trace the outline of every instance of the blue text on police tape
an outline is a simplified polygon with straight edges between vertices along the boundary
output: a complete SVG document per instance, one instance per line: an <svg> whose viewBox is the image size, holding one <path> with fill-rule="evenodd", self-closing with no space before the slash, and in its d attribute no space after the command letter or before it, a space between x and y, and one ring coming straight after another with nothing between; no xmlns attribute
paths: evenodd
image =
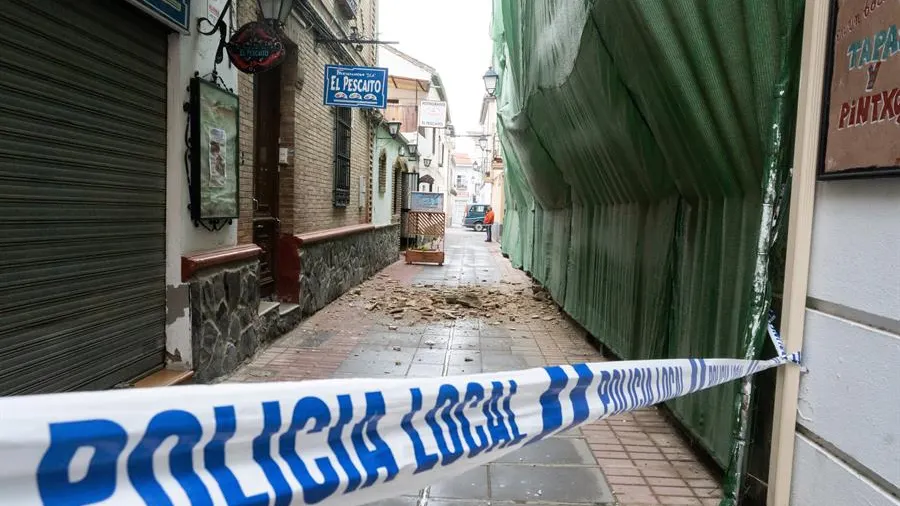
<svg viewBox="0 0 900 506"><path fill-rule="evenodd" d="M771 366L777 362L690 359L639 363L651 366L628 366L624 363L545 367L540 385L542 389L534 408L539 414L541 430L531 435L522 431L512 402L521 389L516 380L478 377L473 381L440 384L428 392L404 382L409 401L402 407L399 428L378 426L389 410L382 391L365 391L363 406L359 396L337 395L333 398L309 395L299 398L283 417L282 401L260 401L256 418L262 426L252 440L252 460L267 480L269 491L249 495L236 474L226 463L226 454L241 419L232 405L209 406L214 418L213 433L202 448L202 467L212 477L227 504L287 506L299 492L305 504L315 504L339 494L349 494L396 478L403 468L419 474L477 456L530 443L586 422L647 406L729 381ZM126 456L130 432L115 420L100 418L49 423L50 443L37 468L37 483L42 502L50 506L97 503L112 497L118 487L129 485L148 504L174 504L154 472L153 459L166 441L176 440L166 456L171 476L196 505L214 505L213 495L200 477L194 455L204 435L204 426L193 412L182 409L167 409L151 415ZM382 434L386 430L402 430L415 457L409 462L398 462ZM319 448L328 448L329 455L309 459L297 442L299 434L320 436ZM78 451L86 448L93 452L84 472L75 480L69 470ZM118 468L124 458L128 484L119 483ZM437 448L422 443L424 430L432 436ZM284 469L301 488L297 492L289 482Z"/></svg>

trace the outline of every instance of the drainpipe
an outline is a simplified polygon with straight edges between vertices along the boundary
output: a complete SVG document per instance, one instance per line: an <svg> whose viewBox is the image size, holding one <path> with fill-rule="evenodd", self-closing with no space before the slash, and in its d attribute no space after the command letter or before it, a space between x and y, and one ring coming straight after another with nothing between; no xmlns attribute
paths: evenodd
<svg viewBox="0 0 900 506"><path fill-rule="evenodd" d="M825 63L827 55L830 1L806 0L798 102L798 109L788 230L783 312L780 331L788 354L801 350L803 342L817 164L818 162ZM789 506L795 443L795 432L801 367L778 367L768 485L767 506Z"/></svg>

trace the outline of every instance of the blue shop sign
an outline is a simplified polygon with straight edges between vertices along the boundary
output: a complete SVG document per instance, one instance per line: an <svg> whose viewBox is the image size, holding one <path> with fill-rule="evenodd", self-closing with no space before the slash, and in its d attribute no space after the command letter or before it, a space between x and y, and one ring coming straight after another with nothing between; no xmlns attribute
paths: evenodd
<svg viewBox="0 0 900 506"><path fill-rule="evenodd" d="M325 70L324 95L324 104L328 106L384 109L386 106L388 69L384 68L326 65Z"/></svg>
<svg viewBox="0 0 900 506"><path fill-rule="evenodd" d="M133 4L174 29L184 33L190 33L190 0L128 0Z"/></svg>

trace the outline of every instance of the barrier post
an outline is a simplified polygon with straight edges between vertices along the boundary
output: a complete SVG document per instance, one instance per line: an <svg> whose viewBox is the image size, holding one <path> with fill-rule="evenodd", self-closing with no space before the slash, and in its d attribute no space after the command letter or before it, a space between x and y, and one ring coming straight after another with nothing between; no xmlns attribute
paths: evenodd
<svg viewBox="0 0 900 506"><path fill-rule="evenodd" d="M787 247L783 313L781 332L788 354L801 350L803 338L808 281L816 175L819 152L822 105L830 9L831 0L806 0L799 94ZM800 373L800 367L781 367L777 373L777 379L772 442L768 480L767 506L788 506L791 486L797 405L798 401Z"/></svg>

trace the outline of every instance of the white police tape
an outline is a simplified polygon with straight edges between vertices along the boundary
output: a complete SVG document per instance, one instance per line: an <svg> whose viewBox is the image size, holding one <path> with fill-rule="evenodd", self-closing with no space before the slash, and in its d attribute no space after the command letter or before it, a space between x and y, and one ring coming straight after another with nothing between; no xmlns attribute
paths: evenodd
<svg viewBox="0 0 900 506"><path fill-rule="evenodd" d="M322 504L359 505L410 492L484 464L517 449L573 427L682 396L789 362L799 362L799 355L786 356L781 345L779 356L770 360L695 359L615 362L557 366L515 372L426 379L340 379L294 383L234 384L0 398L0 504L65 506L94 504L207 505L269 505Z"/></svg>

